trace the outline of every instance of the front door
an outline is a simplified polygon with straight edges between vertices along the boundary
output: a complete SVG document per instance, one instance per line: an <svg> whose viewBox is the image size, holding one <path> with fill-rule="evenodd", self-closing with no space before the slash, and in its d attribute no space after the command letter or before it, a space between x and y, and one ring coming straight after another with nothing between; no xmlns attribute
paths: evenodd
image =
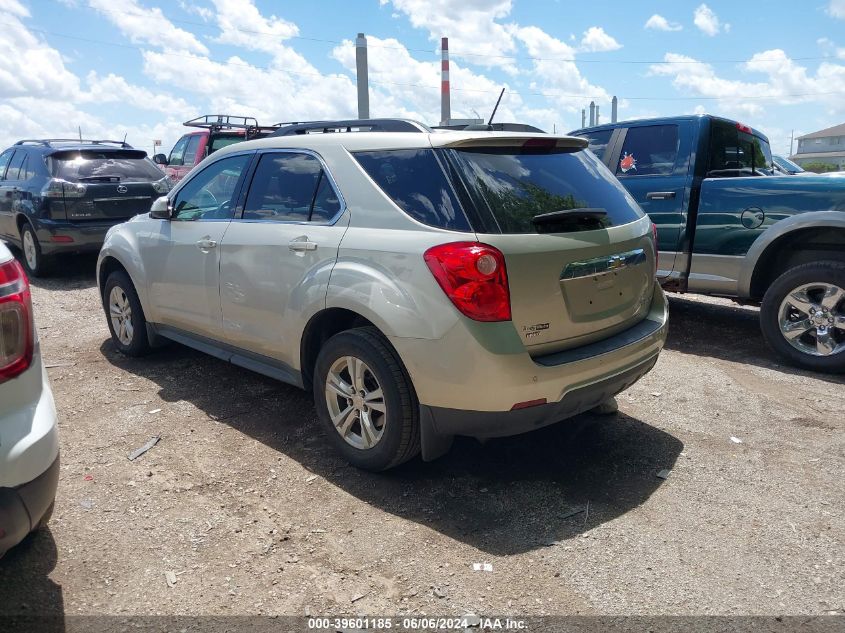
<svg viewBox="0 0 845 633"><path fill-rule="evenodd" d="M225 340L232 345L282 362L293 368L299 365L300 336L308 314L324 305L330 273L337 257L338 248L349 221L342 200L320 160L312 154L294 151L269 151L260 157L245 200L242 216L233 221L223 240L220 267L221 299Z"/></svg>
<svg viewBox="0 0 845 633"><path fill-rule="evenodd" d="M615 165L611 165L620 181L657 226L659 258L659 277L666 278L673 272L675 261L675 254L681 250L680 241L686 224L685 203L688 167L686 162L679 159L679 148L681 141L678 124L634 127L628 129L618 157L614 157Z"/></svg>
<svg viewBox="0 0 845 633"><path fill-rule="evenodd" d="M219 271L220 245L231 221L242 176L252 157L251 153L227 157L215 162L193 176L174 192L171 201L173 211L171 220L160 220L158 226L142 236L141 252L147 274L150 296L157 322L211 338L219 338L221 333L221 319L219 293Z"/></svg>

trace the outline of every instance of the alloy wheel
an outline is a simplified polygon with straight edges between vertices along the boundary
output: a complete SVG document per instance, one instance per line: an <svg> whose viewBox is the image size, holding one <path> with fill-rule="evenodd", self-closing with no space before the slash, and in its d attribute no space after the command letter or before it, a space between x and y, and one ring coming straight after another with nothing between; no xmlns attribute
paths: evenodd
<svg viewBox="0 0 845 633"><path fill-rule="evenodd" d="M120 286L114 286L111 291L109 297L109 313L114 332L120 343L126 346L131 345L134 333L134 329L132 323L132 307L126 294Z"/></svg>
<svg viewBox="0 0 845 633"><path fill-rule="evenodd" d="M362 360L353 356L345 356L336 360L330 368L326 378L325 395L329 413L335 429L346 442L357 449L367 450L376 446L383 436L387 417L387 410L383 392L378 380L369 366Z"/></svg>
<svg viewBox="0 0 845 633"><path fill-rule="evenodd" d="M25 230L23 233L23 252L27 265L31 271L37 269L38 263L38 255L34 237L31 231Z"/></svg>
<svg viewBox="0 0 845 633"><path fill-rule="evenodd" d="M831 356L845 351L845 289L833 284L820 282L801 285L788 293L781 303L778 314L778 322L782 336L795 348L803 353L815 356Z"/></svg>

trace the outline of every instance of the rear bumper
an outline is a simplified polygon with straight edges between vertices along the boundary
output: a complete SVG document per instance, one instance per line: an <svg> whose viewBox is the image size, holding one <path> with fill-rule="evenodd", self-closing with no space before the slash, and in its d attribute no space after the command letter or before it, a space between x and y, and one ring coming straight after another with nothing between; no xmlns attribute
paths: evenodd
<svg viewBox="0 0 845 633"><path fill-rule="evenodd" d="M59 456L53 462L46 471L33 480L14 488L0 488L0 556L9 549L22 541L39 523L43 519L51 505L55 500L59 476Z"/></svg>
<svg viewBox="0 0 845 633"><path fill-rule="evenodd" d="M114 220L79 223L63 221L43 220L37 222L36 233L43 254L48 255L62 253L73 253L98 252L103 243L106 233L112 227L128 220L128 217ZM57 242L53 241L56 237L71 238L72 242Z"/></svg>
<svg viewBox="0 0 845 633"><path fill-rule="evenodd" d="M529 355L511 323L474 325L461 322L444 337L438 340L390 338L410 374L420 403L424 458L429 459L443 452L454 435L489 437L514 435L562 420L588 410L633 384L653 367L664 345L668 329L668 312L665 294L657 286L646 319L629 329L602 341L566 351L535 358ZM514 405L543 399L547 404L513 410ZM491 336L480 336L472 329L492 325Z"/></svg>

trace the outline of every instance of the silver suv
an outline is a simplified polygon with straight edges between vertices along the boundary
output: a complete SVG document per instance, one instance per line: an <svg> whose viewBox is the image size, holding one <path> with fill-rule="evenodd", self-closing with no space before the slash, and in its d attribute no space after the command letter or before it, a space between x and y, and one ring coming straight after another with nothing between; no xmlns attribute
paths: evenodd
<svg viewBox="0 0 845 633"><path fill-rule="evenodd" d="M512 435L553 423L596 407L636 381L653 367L667 335L667 304L657 283L653 226L627 192L579 138L525 133L433 131L412 121L384 120L350 125L293 125L270 137L221 149L198 165L171 193L155 202L150 212L110 230L98 260L98 283L115 346L126 355L140 355L169 339L314 392L317 413L334 445L356 466L377 471L397 465L420 453L428 461L447 451L455 435L490 437Z"/></svg>

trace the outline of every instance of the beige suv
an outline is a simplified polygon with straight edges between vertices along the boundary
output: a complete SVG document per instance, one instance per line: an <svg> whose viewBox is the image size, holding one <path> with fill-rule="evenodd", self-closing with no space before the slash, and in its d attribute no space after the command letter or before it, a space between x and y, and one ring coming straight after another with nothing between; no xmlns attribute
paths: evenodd
<svg viewBox="0 0 845 633"><path fill-rule="evenodd" d="M559 421L595 407L641 378L655 363L666 338L668 305L655 279L656 259L653 226L630 196L580 138L521 133L435 131L407 120L295 124L266 139L236 144L209 156L149 212L109 231L98 261L98 284L115 346L126 355L141 355L166 340L176 341L255 371L313 391L318 414L333 444L353 465L372 470L386 469L421 454L428 461L447 451L455 435L491 437L516 434Z"/></svg>

